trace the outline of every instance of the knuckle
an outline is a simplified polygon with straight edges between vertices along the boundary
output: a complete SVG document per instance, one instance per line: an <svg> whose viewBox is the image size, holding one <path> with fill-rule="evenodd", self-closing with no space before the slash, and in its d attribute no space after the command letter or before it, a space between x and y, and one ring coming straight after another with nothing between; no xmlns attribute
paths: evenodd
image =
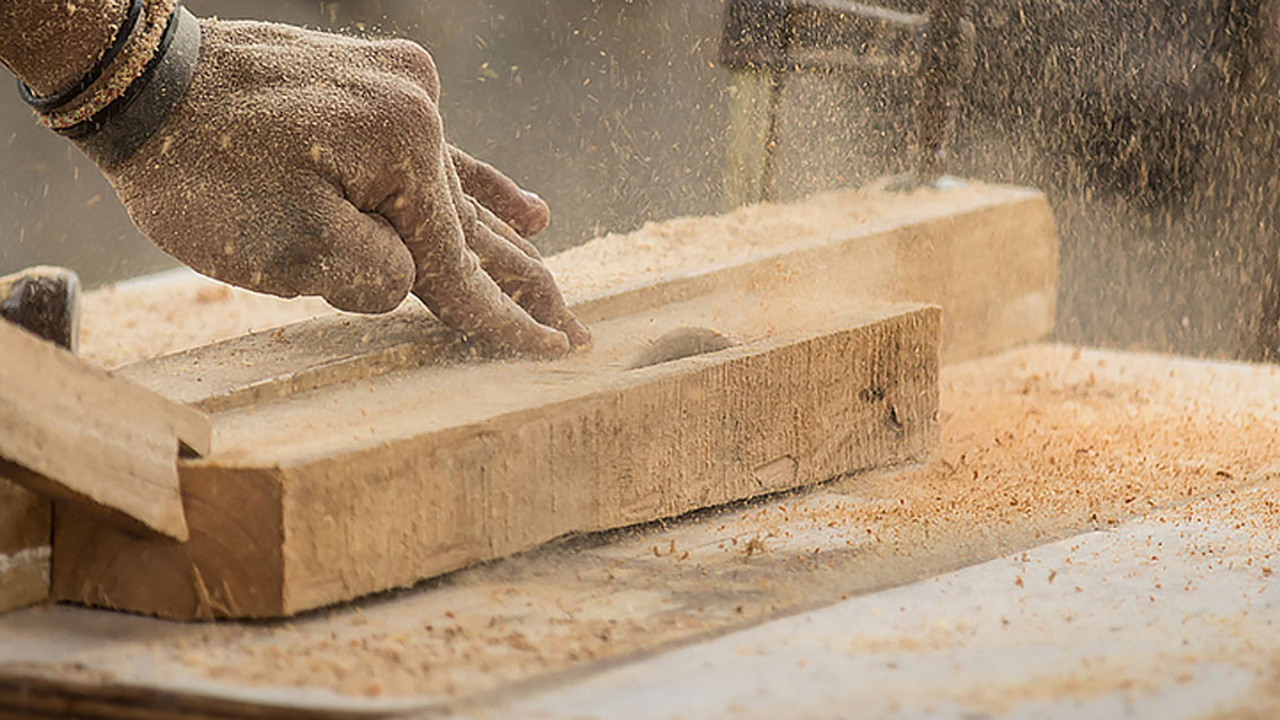
<svg viewBox="0 0 1280 720"><path fill-rule="evenodd" d="M443 124L435 105L422 88L403 81L390 83L380 89L376 101L370 105L371 110L380 121L380 125L391 131L391 145L396 140L416 146L438 143L443 137Z"/></svg>
<svg viewBox="0 0 1280 720"><path fill-rule="evenodd" d="M378 44L378 52L394 64L396 68L404 71L416 80L423 83L433 96L438 94L439 81L437 68L431 54L418 43L403 39L386 40Z"/></svg>

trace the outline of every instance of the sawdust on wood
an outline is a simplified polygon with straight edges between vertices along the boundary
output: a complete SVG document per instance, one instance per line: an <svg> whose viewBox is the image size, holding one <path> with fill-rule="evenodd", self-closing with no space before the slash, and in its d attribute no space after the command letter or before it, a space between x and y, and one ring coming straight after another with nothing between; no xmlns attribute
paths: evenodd
<svg viewBox="0 0 1280 720"><path fill-rule="evenodd" d="M88 293L84 299L80 355L100 367L112 369L135 362L326 314L337 313L319 298L284 299L237 289L187 271L179 271L122 283Z"/></svg>
<svg viewBox="0 0 1280 720"><path fill-rule="evenodd" d="M943 193L909 194L887 193L874 189L831 191L796 204L763 204L741 208L723 216L683 218L651 223L630 234L612 234L546 259L571 304L611 293L620 287L679 272L681 268L718 266L742 259L738 256L822 242L892 220L898 223L918 210L937 216L1006 199L1002 192L977 182L969 187ZM93 363L110 368L318 316L337 313L320 298L283 299L239 289L183 271L123 283L87 294L80 353ZM643 269L623 258L646 257ZM1008 194L1027 194L1025 190L1008 189Z"/></svg>
<svg viewBox="0 0 1280 720"><path fill-rule="evenodd" d="M548 258L548 265L558 278L571 305L586 299L604 296L623 287L649 282L652 278L682 274L683 269L716 267L738 263L745 256L764 254L786 247L801 247L851 235L858 229L871 228L890 221L900 223L914 213L936 217L1009 199L990 185L975 183L967 187L945 192L926 190L911 194L893 193L874 188L833 190L793 204L765 203L741 207L723 216L679 218L645 224L641 229L627 234L611 234ZM641 268L628 261L639 254L646 260ZM1008 195L1026 195L1028 191L1008 189Z"/></svg>
<svg viewBox="0 0 1280 720"><path fill-rule="evenodd" d="M189 672L233 684L327 687L352 695L476 697L501 686L736 628L1020 551L1066 536L1145 515L1177 523L1215 508L1272 530L1280 528L1280 511L1267 496L1239 511L1227 500L1266 486L1280 446L1280 379L1273 368L1237 367L1055 347L1032 347L997 359L944 369L942 450L930 465L846 480L746 507L706 513L680 523L579 540L434 581L431 591L262 628L207 628L206 641L180 655ZM1091 696L1110 688L1067 677L1054 692ZM1260 545L1258 573L1272 561ZM1235 402L1242 388L1253 388L1249 402ZM406 614L403 605L411 596L417 610ZM928 641L946 647L944 634Z"/></svg>

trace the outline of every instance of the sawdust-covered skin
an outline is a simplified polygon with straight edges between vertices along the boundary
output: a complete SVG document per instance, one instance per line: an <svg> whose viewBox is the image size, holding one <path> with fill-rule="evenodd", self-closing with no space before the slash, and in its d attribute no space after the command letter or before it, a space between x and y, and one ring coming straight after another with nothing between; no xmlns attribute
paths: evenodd
<svg viewBox="0 0 1280 720"><path fill-rule="evenodd" d="M447 324L494 345L536 355L558 355L569 349L568 331L582 344L587 334L567 310L550 275L527 244L465 192L454 166L456 154L447 144L436 104L441 89L432 59L419 45L400 41L373 42L260 23L204 21L200 64L190 89L165 128L134 159L107 173L136 223L160 247L201 272L242 287L282 296L319 295L341 310L381 313L396 308L411 290Z"/></svg>
<svg viewBox="0 0 1280 720"><path fill-rule="evenodd" d="M433 581L429 591L362 603L352 608L268 626L210 627L172 651L189 674L239 684L331 687L350 695L479 698L498 687L573 670L595 660L629 656L913 581L1142 516L1181 527L1207 515L1237 517L1257 530L1258 546L1249 551L1260 573L1274 562L1267 555L1280 531L1280 488L1269 473L1280 452L1280 412L1273 392L1256 392L1242 404L1243 388L1280 388L1277 371L1040 346L943 370L943 446L935 461L926 466L851 478L816 489L747 506L705 513L675 523L577 540ZM895 639L867 638L865 650L942 648L959 639L949 633L932 632ZM1133 678L1086 678L1073 669L1049 683L1069 695L1091 695ZM1042 688L1005 688L998 704L1041 696Z"/></svg>
<svg viewBox="0 0 1280 720"><path fill-rule="evenodd" d="M189 88L164 125L137 154L104 170L139 229L166 252L201 272L237 286L284 297L321 296L338 309L366 313L390 312L412 292L444 322L495 352L554 358L590 341L589 331L575 319L534 247L512 225L531 236L550 221L547 205L493 168L448 145L437 105L441 88L432 57L409 41L367 41L263 23L203 21L199 62ZM123 0L80 5L14 0L0 12L0 60L41 91L56 91L70 85L110 44L123 17ZM149 0L138 28L96 83L57 115L66 115L133 81L128 68L155 53L159 35L174 7L174 0ZM41 47L23 39L29 29L38 37L50 25L65 31Z"/></svg>

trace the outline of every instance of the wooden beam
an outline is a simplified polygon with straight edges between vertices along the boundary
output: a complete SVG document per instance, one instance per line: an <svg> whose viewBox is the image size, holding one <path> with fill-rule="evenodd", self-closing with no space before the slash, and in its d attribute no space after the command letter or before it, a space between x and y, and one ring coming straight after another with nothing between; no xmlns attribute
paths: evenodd
<svg viewBox="0 0 1280 720"><path fill-rule="evenodd" d="M188 532L182 511L177 468L179 438L195 448L209 452L212 429L206 417L88 365L70 353L11 324L0 322L0 352L6 361L0 364L0 476L46 497L82 504L131 529L185 541Z"/></svg>
<svg viewBox="0 0 1280 720"><path fill-rule="evenodd" d="M935 439L938 310L926 307L861 307L817 318L817 308L778 308L765 322L784 322L787 314L806 319L770 328L739 308L740 295L699 300L599 324L595 351L559 363L465 364L420 369L218 415L219 453L208 461L184 463L182 480L192 539L182 545L150 543L93 522L75 512L59 513L56 524L54 593L59 599L183 619L288 615L400 586L471 564L525 550L562 535L621 527L821 481L859 469L922 458ZM631 371L634 359L674 329L711 326L742 343L727 349Z"/></svg>

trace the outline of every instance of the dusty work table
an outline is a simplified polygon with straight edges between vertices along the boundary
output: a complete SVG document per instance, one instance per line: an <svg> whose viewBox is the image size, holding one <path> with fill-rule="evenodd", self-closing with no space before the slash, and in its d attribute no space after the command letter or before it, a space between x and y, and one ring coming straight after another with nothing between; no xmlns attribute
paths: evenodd
<svg viewBox="0 0 1280 720"><path fill-rule="evenodd" d="M799 717L1270 717L1280 712L1280 598L1275 572L1280 555L1280 376L1275 368L1035 345L990 358L946 366L942 373L942 449L930 464L843 479L807 490L638 528L578 538L332 611L271 623L185 625L66 607L34 609L0 618L0 700L107 717L362 717L398 713L484 717L608 718Z"/></svg>

